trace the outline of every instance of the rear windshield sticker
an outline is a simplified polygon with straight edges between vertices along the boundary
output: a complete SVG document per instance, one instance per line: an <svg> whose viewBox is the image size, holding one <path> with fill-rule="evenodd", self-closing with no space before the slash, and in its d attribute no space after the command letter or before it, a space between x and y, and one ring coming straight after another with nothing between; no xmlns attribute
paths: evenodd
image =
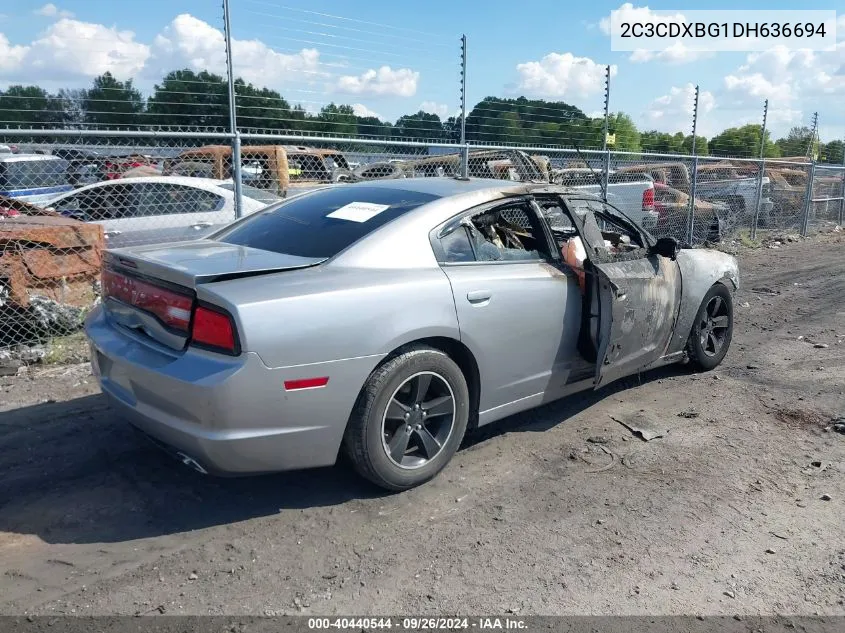
<svg viewBox="0 0 845 633"><path fill-rule="evenodd" d="M362 202L351 202L328 214L326 217L362 223L366 222L387 209L390 205L377 204Z"/></svg>

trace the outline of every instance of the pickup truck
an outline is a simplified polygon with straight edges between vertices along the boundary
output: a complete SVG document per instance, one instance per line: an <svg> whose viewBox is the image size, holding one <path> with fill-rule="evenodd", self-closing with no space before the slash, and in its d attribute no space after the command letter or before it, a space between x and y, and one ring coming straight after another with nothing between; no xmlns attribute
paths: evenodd
<svg viewBox="0 0 845 633"><path fill-rule="evenodd" d="M658 221L658 213L655 209L655 189L653 180L646 175L634 173L622 173L618 171L608 172L607 202L616 207L647 230L651 231L655 229ZM552 182L601 196L602 189L595 177L603 178L600 170L592 171L588 168L566 168L562 169L551 169L550 178Z"/></svg>
<svg viewBox="0 0 845 633"><path fill-rule="evenodd" d="M731 165L699 165L695 197L712 202L725 203L733 215L744 219L753 215L757 198L757 177L742 177ZM655 182L659 182L689 195L691 191L691 177L689 167L683 162L669 162L623 167L617 171L624 173L647 175L652 177ZM770 198L771 184L769 177L764 177L760 207L759 220L761 225L767 224L774 204Z"/></svg>

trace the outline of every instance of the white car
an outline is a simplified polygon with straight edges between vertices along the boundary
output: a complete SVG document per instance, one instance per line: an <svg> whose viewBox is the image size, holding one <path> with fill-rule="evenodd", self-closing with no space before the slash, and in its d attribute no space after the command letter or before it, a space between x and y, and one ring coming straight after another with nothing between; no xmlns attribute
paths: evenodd
<svg viewBox="0 0 845 633"><path fill-rule="evenodd" d="M189 240L201 237L234 220L235 214L233 182L203 178L154 176L112 180L91 184L59 196L43 204L63 215L102 225L110 248L132 245ZM243 215L252 213L280 199L269 192L243 185Z"/></svg>

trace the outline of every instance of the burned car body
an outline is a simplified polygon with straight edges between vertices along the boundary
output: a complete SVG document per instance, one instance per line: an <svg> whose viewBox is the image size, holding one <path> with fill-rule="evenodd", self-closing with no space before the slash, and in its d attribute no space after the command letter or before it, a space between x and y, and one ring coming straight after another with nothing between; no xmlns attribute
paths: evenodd
<svg viewBox="0 0 845 633"><path fill-rule="evenodd" d="M36 292L56 301L82 307L90 304L93 298L91 293L92 283L99 278L105 241L102 228L86 224L24 202L0 196L0 284L4 289L5 302L21 308L29 307L30 293Z"/></svg>
<svg viewBox="0 0 845 633"><path fill-rule="evenodd" d="M51 336L65 334L80 329L83 312L96 300L95 285L99 280L105 240L102 228L82 223L18 200L0 197L0 345L7 346L43 341Z"/></svg>
<svg viewBox="0 0 845 633"><path fill-rule="evenodd" d="M188 243L120 249L107 253L102 302L85 321L94 371L105 393L120 415L195 469L220 474L243 474L330 465L343 449L361 474L387 489L406 489L436 476L455 452L466 430L583 390L598 388L628 374L687 359L706 369L721 363L731 341L733 293L739 282L735 258L707 250L679 250L674 240L658 240L597 197L556 185L479 179L421 178L384 180L333 187L297 196L242 219L203 240Z"/></svg>

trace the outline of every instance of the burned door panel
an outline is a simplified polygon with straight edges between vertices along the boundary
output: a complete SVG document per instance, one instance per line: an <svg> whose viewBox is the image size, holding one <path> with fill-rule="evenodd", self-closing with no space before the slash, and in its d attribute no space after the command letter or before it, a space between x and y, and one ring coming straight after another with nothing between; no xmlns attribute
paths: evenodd
<svg viewBox="0 0 845 633"><path fill-rule="evenodd" d="M680 277L677 263L665 257L652 255L644 258L621 262L601 263L594 265L599 273L601 308L605 327L599 349L599 362L596 388L649 366L664 355L671 338L680 303Z"/></svg>

